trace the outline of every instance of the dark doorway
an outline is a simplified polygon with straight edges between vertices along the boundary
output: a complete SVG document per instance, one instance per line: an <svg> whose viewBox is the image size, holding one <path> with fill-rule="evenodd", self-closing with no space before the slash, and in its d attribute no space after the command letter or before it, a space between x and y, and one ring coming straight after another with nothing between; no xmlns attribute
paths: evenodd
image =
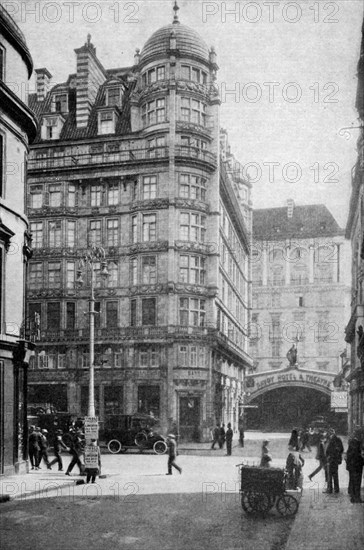
<svg viewBox="0 0 364 550"><path fill-rule="evenodd" d="M200 397L180 397L179 404L179 429L180 439L184 441L200 441Z"/></svg>

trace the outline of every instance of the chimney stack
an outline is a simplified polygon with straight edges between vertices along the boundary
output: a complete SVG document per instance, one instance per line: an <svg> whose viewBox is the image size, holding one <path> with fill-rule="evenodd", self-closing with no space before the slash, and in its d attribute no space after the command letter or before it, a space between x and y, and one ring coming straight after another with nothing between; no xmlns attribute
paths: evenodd
<svg viewBox="0 0 364 550"><path fill-rule="evenodd" d="M44 101L50 88L51 78L52 80L52 74L45 68L41 68L39 69L35 69L36 77L36 83L37 101Z"/></svg>
<svg viewBox="0 0 364 550"><path fill-rule="evenodd" d="M77 66L76 91L77 95L76 122L78 128L83 128L87 127L90 113L100 86L105 82L106 78L105 71L101 63L96 56L96 49L91 42L91 35L88 34L86 43L80 48L75 50L77 61Z"/></svg>
<svg viewBox="0 0 364 550"><path fill-rule="evenodd" d="M294 205L295 207L294 200L292 199L288 199L287 202L287 216L288 218L292 218L293 217Z"/></svg>

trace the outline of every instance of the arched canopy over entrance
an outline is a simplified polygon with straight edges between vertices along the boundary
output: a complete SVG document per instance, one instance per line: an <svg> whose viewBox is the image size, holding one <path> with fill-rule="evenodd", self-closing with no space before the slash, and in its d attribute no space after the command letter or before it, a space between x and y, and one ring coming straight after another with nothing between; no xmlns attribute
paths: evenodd
<svg viewBox="0 0 364 550"><path fill-rule="evenodd" d="M246 382L247 398L245 412L245 422L247 429L274 431L290 431L294 427L307 427L317 416L324 416L328 423L337 429L342 433L346 432L344 414L335 414L331 408L331 396L335 374L292 367L290 368L254 374L247 377Z"/></svg>
<svg viewBox="0 0 364 550"><path fill-rule="evenodd" d="M272 431L290 431L295 427L302 427L309 426L314 419L319 416L323 416L327 418L331 415L330 402L330 395L326 392L305 387L293 386L273 389L260 394L249 403L257 408L246 408L246 423L248 429Z"/></svg>

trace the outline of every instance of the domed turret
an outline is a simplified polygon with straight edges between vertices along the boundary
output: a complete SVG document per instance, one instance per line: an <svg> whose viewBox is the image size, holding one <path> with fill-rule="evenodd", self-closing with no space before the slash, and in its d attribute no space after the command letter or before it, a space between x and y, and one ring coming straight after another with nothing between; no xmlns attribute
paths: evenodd
<svg viewBox="0 0 364 550"><path fill-rule="evenodd" d="M173 23L159 29L148 39L141 52L140 58L140 62L143 63L154 57L165 57L168 50L171 50L170 41L173 32L176 42L176 48L179 52L180 56L194 57L205 62L209 62L209 49L205 42L196 31L180 23L176 13L178 6L174 5L175 14Z"/></svg>

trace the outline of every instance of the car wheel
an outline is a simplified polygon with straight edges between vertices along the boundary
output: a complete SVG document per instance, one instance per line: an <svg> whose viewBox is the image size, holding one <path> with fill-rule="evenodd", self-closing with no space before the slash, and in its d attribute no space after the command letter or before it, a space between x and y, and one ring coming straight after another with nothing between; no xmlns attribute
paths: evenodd
<svg viewBox="0 0 364 550"><path fill-rule="evenodd" d="M115 454L119 453L120 452L122 448L121 444L118 440L114 439L110 441L109 442L107 446L110 453Z"/></svg>
<svg viewBox="0 0 364 550"><path fill-rule="evenodd" d="M158 440L160 441L155 442L153 446L153 449L156 454L163 454L165 453L167 449L167 445L166 444L163 440Z"/></svg>
<svg viewBox="0 0 364 550"><path fill-rule="evenodd" d="M147 445L147 437L145 433L141 432L135 436L135 445L139 447L140 448L145 448Z"/></svg>

